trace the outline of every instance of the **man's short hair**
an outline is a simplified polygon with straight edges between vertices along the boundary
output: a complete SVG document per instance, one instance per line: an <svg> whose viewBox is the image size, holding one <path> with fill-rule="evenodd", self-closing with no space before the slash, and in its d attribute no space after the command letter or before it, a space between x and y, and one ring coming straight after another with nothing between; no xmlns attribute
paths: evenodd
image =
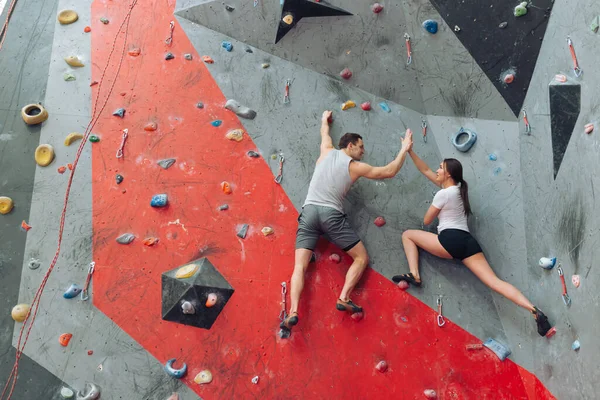
<svg viewBox="0 0 600 400"><path fill-rule="evenodd" d="M340 139L339 144L339 148L342 149L346 148L350 143L356 145L359 140L362 139L362 136L356 133L345 133Z"/></svg>

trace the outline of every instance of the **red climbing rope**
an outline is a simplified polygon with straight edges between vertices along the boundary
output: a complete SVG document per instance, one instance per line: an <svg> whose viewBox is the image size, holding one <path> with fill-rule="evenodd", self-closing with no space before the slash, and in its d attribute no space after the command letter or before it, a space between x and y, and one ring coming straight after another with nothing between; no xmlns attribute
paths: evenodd
<svg viewBox="0 0 600 400"><path fill-rule="evenodd" d="M109 98L113 90L124 58L126 46L126 39L128 32L131 15L133 9L137 3L137 0L132 0L127 13L116 34L101 77L99 81L98 92L93 108L92 117L85 131L83 139L78 148L66 189L64 202L59 225L57 248L53 259L40 285L37 290L28 313L24 321L20 331L16 352L15 362L8 379L0 396L0 400L4 399L8 387L11 386L6 400L11 400L18 376L18 369L21 356L26 345L37 314L40 299L50 275L57 262L60 252L69 197L72 183L80 156L92 130L105 108ZM112 55L115 50L118 37L123 26L125 26L123 45L119 62L112 82L103 103L98 112L97 112L101 89ZM24 340L22 336L29 321L29 325Z"/></svg>
<svg viewBox="0 0 600 400"><path fill-rule="evenodd" d="M0 31L0 49L1 51L6 35L7 35L8 25L10 19L15 6L17 0L12 0L8 10L6 19Z"/></svg>

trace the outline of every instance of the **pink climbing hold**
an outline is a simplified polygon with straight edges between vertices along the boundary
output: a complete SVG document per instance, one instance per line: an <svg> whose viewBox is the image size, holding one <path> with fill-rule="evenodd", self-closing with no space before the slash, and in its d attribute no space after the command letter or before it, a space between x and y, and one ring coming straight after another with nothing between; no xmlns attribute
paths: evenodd
<svg viewBox="0 0 600 400"><path fill-rule="evenodd" d="M586 134L590 134L592 133L594 129L594 125L591 123L589 123L585 125L584 129Z"/></svg>
<svg viewBox="0 0 600 400"><path fill-rule="evenodd" d="M579 288L580 284L580 276L578 275L572 275L572 284L577 288Z"/></svg>
<svg viewBox="0 0 600 400"><path fill-rule="evenodd" d="M409 283L405 281L400 281L397 285L399 289L403 290L407 290L409 287Z"/></svg>
<svg viewBox="0 0 600 400"><path fill-rule="evenodd" d="M329 256L329 260L335 263L339 263L341 261L341 257L338 254L334 253Z"/></svg>
<svg viewBox="0 0 600 400"><path fill-rule="evenodd" d="M424 392L425 397L429 399L436 399L437 397L437 393L432 389L426 389Z"/></svg>
<svg viewBox="0 0 600 400"><path fill-rule="evenodd" d="M369 102L363 102L361 105L362 110L366 111L370 111L371 109L371 103Z"/></svg>
<svg viewBox="0 0 600 400"><path fill-rule="evenodd" d="M374 3L371 7L372 12L377 14L381 12L383 9L383 5L382 5L379 3Z"/></svg>
<svg viewBox="0 0 600 400"><path fill-rule="evenodd" d="M513 82L515 77L514 78L514 74L509 74L511 73L507 74L506 74L503 79L506 84L509 84Z"/></svg>
<svg viewBox="0 0 600 400"><path fill-rule="evenodd" d="M340 72L340 76L344 79L349 79L352 77L352 73L349 68L345 68Z"/></svg>
<svg viewBox="0 0 600 400"><path fill-rule="evenodd" d="M555 335L557 331L556 327L552 327L546 334L545 336L546 338L550 338Z"/></svg>
<svg viewBox="0 0 600 400"><path fill-rule="evenodd" d="M375 368L380 372L386 372L388 366L386 361L382 360L377 364Z"/></svg>
<svg viewBox="0 0 600 400"><path fill-rule="evenodd" d="M386 222L384 218L380 216L375 219L374 224L379 227L381 227L386 224Z"/></svg>

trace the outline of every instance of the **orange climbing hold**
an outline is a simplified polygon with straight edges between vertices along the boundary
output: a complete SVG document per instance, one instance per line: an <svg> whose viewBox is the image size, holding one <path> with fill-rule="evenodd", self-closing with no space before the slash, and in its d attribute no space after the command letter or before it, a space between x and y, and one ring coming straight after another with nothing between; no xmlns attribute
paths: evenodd
<svg viewBox="0 0 600 400"><path fill-rule="evenodd" d="M209 293L205 305L207 308L211 308L212 307L216 304L217 300L217 295L214 293Z"/></svg>
<svg viewBox="0 0 600 400"><path fill-rule="evenodd" d="M154 245L159 242L159 239L155 237L149 237L145 239L144 238L143 243L144 245L149 247Z"/></svg>
<svg viewBox="0 0 600 400"><path fill-rule="evenodd" d="M64 347L66 347L69 343L73 335L70 333L65 333L59 336L59 343Z"/></svg>
<svg viewBox="0 0 600 400"><path fill-rule="evenodd" d="M84 32L87 33L91 32L91 28L90 26L86 26L84 29Z"/></svg>
<svg viewBox="0 0 600 400"><path fill-rule="evenodd" d="M73 164L69 163L68 162L67 166L69 170L73 170Z"/></svg>
<svg viewBox="0 0 600 400"><path fill-rule="evenodd" d="M205 63L209 64L213 64L214 62L214 61L210 56L204 55L203 57L202 55L202 59Z"/></svg>
<svg viewBox="0 0 600 400"><path fill-rule="evenodd" d="M25 231L29 231L32 227L29 225L23 220L21 224L21 228Z"/></svg>
<svg viewBox="0 0 600 400"><path fill-rule="evenodd" d="M63 174L66 170L66 167L64 166L62 166L57 169L57 170L59 174Z"/></svg>
<svg viewBox="0 0 600 400"><path fill-rule="evenodd" d="M232 190L230 184L227 182L225 181L221 183L221 187L224 193L227 194L231 194L232 192Z"/></svg>
<svg viewBox="0 0 600 400"><path fill-rule="evenodd" d="M155 122L151 122L147 124L146 124L144 128L145 131L156 131L157 129L157 124Z"/></svg>
<svg viewBox="0 0 600 400"><path fill-rule="evenodd" d="M128 53L129 55L135 57L139 56L141 52L141 49L139 48L133 48L128 51Z"/></svg>

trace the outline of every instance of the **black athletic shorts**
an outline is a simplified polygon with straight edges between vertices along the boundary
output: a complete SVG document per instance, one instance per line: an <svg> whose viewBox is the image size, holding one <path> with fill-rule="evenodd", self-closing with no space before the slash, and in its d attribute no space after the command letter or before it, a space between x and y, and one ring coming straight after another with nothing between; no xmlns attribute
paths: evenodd
<svg viewBox="0 0 600 400"><path fill-rule="evenodd" d="M442 246L453 258L461 260L482 252L482 250L475 238L468 232L457 229L444 229L438 236L439 241Z"/></svg>

